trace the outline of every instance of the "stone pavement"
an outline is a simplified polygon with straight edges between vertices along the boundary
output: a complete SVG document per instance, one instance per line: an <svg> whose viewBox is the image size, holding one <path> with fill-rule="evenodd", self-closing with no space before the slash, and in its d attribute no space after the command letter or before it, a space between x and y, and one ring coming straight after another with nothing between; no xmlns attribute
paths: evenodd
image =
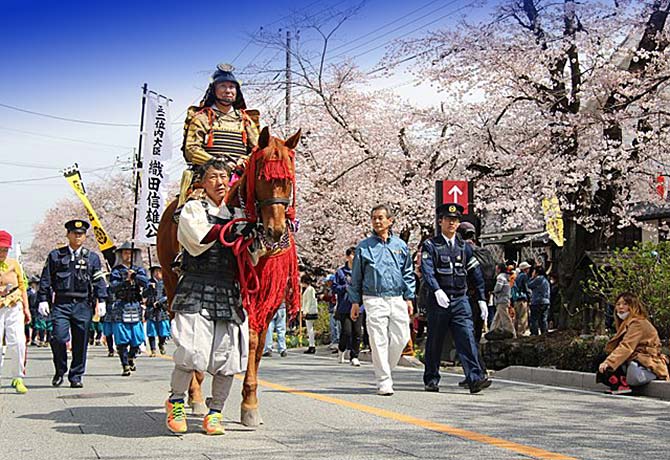
<svg viewBox="0 0 670 460"><path fill-rule="evenodd" d="M615 397L581 391L499 381L482 394L472 395L455 385L461 376L444 374L440 393L424 393L420 369L400 368L396 370L396 394L391 397L376 396L371 365L365 362L361 368L336 364L334 355L321 350L313 357L292 350L287 358L264 358L261 367L261 408L265 424L255 431L239 425L240 383L237 379L229 403L224 411L227 433L220 437L208 437L200 432L200 418L189 417L190 432L182 437L169 434L164 427L163 403L167 395L171 363L169 359L140 357L137 371L131 378L121 378L118 358L107 358L102 347L91 348L84 389L51 388L52 367L49 349L29 348L28 395L15 395L5 377L0 392L0 460L99 459L359 459L466 459L577 458L606 460L632 458L668 458L665 439L670 426L669 403L643 398Z"/></svg>

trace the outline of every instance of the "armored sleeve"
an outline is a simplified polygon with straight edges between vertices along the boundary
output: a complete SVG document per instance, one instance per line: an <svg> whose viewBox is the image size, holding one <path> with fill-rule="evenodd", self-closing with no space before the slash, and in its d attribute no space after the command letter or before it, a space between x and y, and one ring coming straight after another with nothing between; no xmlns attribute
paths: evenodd
<svg viewBox="0 0 670 460"><path fill-rule="evenodd" d="M137 270L135 276L135 283L143 288L147 288L149 283L149 279L147 273L145 269L141 267L137 267Z"/></svg>
<svg viewBox="0 0 670 460"><path fill-rule="evenodd" d="M422 244L421 269L423 279L432 292L437 291L441 289L437 280L435 273L435 257L436 249L431 239L428 239Z"/></svg>
<svg viewBox="0 0 670 460"><path fill-rule="evenodd" d="M201 165L213 158L204 148L209 130L207 117L203 113L199 113L194 116L189 124L187 131L184 152L185 162L197 165Z"/></svg>
<svg viewBox="0 0 670 460"><path fill-rule="evenodd" d="M90 254L90 259L91 281L93 289L93 294L95 298L101 301L105 301L108 295L107 290L107 286L106 282L102 268L100 259L95 253Z"/></svg>
<svg viewBox="0 0 670 460"><path fill-rule="evenodd" d="M52 274L53 270L51 252L48 256L42 271L38 291L38 302L50 302L52 299Z"/></svg>
<svg viewBox="0 0 670 460"><path fill-rule="evenodd" d="M125 276L125 271L118 267L115 267L110 274L110 283L109 287L111 292L114 293L123 286L126 281Z"/></svg>
<svg viewBox="0 0 670 460"><path fill-rule="evenodd" d="M472 248L467 244L465 248L465 253L467 261L466 264L468 276L468 281L473 285L478 296L478 300L486 301L484 276L479 262L474 255Z"/></svg>
<svg viewBox="0 0 670 460"><path fill-rule="evenodd" d="M352 264L351 283L347 288L347 293L353 305L362 303L362 294L363 272L364 270L361 253L361 248L360 245L356 247L354 259Z"/></svg>

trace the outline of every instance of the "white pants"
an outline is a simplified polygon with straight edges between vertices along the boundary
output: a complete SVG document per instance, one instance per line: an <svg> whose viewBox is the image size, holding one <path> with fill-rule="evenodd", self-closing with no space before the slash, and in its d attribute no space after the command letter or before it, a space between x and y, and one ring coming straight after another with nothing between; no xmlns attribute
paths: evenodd
<svg viewBox="0 0 670 460"><path fill-rule="evenodd" d="M391 390L393 383L391 373L397 364L405 347L410 339L410 322L406 300L401 297L379 297L363 296L363 302L366 313L366 322L370 341L372 358L378 389Z"/></svg>
<svg viewBox="0 0 670 460"><path fill-rule="evenodd" d="M21 378L25 377L25 365L26 341L24 330L24 318L22 302L18 302L11 307L6 307L0 308L0 344L4 336L7 347L7 353L13 361L13 367L12 378ZM3 357L0 352L0 377L2 373Z"/></svg>
<svg viewBox="0 0 670 460"><path fill-rule="evenodd" d="M308 337L309 345L309 347L315 347L315 331L314 326L315 320L306 320L306 325Z"/></svg>
<svg viewBox="0 0 670 460"><path fill-rule="evenodd" d="M175 365L171 380L171 399L184 399L190 385L193 371L208 372L213 375L211 409L221 410L230 392L234 374L246 371L248 359L249 337L247 321L241 325L225 321L210 321L198 313L189 314L177 312L172 322L172 337L177 347L173 357Z"/></svg>

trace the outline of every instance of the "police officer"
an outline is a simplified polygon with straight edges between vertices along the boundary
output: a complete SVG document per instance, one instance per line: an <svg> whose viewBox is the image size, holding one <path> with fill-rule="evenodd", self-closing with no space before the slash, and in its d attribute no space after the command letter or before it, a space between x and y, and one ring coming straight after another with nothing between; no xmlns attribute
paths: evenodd
<svg viewBox="0 0 670 460"><path fill-rule="evenodd" d="M105 300L107 296L106 284L99 257L82 246L86 238L86 234L89 224L83 220L75 219L65 223L67 233L68 245L50 252L41 275L38 294L39 303L38 308L40 314L46 317L50 312L53 323L53 333L50 341L55 369L52 386L60 386L63 382L63 377L68 369L66 343L71 339L72 360L68 376L71 388L83 388L82 378L85 371L88 331L97 298L99 315L104 315L106 310Z"/></svg>
<svg viewBox="0 0 670 460"><path fill-rule="evenodd" d="M473 254L472 248L456 234L464 208L455 202L441 205L437 208L440 230L440 234L425 241L422 248L421 272L429 290L427 313L428 335L426 343L424 381L426 391L439 392L439 370L442 347L447 329L451 332L464 369L470 393L478 393L492 383L484 374L479 364L476 342L474 337L472 313L467 296L468 280L474 285L480 307L486 309L483 275L479 263Z"/></svg>

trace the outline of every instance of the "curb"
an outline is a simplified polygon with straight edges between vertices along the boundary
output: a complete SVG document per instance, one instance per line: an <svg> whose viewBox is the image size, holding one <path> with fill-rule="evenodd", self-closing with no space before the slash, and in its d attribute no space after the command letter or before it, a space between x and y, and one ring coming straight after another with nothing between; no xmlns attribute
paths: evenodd
<svg viewBox="0 0 670 460"><path fill-rule="evenodd" d="M595 373L590 373L548 368L538 368L523 366L510 366L495 373L495 377L508 380L552 386L572 388L588 391L603 393L605 389L604 385L595 383ZM639 395L670 401L670 382L657 380L637 389Z"/></svg>

